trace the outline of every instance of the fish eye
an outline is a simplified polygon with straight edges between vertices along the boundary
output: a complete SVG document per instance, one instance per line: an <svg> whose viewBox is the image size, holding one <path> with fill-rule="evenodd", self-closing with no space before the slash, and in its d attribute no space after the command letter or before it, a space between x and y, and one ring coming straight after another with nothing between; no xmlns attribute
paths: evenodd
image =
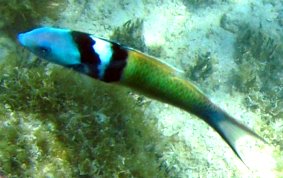
<svg viewBox="0 0 283 178"><path fill-rule="evenodd" d="M42 46L38 47L38 50L43 54L50 52L52 50L50 48Z"/></svg>

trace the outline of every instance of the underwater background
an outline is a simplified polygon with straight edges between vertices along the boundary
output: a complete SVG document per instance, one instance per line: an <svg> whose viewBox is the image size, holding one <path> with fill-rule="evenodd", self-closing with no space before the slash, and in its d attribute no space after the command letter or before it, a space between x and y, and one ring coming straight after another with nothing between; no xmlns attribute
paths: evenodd
<svg viewBox="0 0 283 178"><path fill-rule="evenodd" d="M274 158L277 164L275 171L268 177L283 177L283 21L283 0L277 0L101 0L53 0L47 1L25 0L0 0L0 145L0 177L106 177L123 178L142 177L147 178L226 177L252 177L261 176L248 170L216 132L200 119L172 106L139 95L126 88L106 84L38 59L19 45L16 41L16 34L41 26L51 26L71 29L90 33L122 43L156 57L185 72L185 78L192 81L218 105L267 140L274 148Z"/></svg>

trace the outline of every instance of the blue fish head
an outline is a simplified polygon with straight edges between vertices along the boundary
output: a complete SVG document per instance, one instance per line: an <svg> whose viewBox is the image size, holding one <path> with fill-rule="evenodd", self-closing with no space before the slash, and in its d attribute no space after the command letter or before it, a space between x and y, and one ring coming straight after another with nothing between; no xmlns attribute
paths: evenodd
<svg viewBox="0 0 283 178"><path fill-rule="evenodd" d="M20 44L39 57L54 63L65 66L71 65L75 65L80 63L80 53L75 42L74 42L70 32L70 30L65 29L61 29L46 27L41 27L43 28L38 28L28 32L24 33L20 33L17 37Z"/></svg>

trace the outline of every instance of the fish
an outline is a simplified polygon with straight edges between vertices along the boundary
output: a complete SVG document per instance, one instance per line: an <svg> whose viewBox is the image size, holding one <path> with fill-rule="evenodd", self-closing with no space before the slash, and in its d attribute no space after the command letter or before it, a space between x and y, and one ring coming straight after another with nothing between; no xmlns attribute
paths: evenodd
<svg viewBox="0 0 283 178"><path fill-rule="evenodd" d="M69 29L49 27L40 27L27 32L19 33L17 37L20 44L38 57L73 70L97 80L104 82L127 87L150 98L172 105L197 116L204 121L216 131L230 147L237 157L244 162L243 156L239 147L236 143L239 138L248 135L265 142L265 140L226 112L215 104L196 86L191 82L181 77L175 69L161 60L119 43L87 33L76 31Z"/></svg>

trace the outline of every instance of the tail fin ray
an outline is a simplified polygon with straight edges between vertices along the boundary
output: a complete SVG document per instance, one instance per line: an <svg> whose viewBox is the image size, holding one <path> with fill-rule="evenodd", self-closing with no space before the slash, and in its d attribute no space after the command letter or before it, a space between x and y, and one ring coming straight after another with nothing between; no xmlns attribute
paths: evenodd
<svg viewBox="0 0 283 178"><path fill-rule="evenodd" d="M218 111L210 112L210 113L205 121L217 131L220 135L226 142L241 161L248 167L250 166L246 165L245 158L244 159L245 156L241 149L241 146L237 143L240 139L244 137L249 136L253 138L258 141L263 142L261 143L267 144L267 142L262 138L254 132L247 127L245 126L223 111L221 110L216 110Z"/></svg>

